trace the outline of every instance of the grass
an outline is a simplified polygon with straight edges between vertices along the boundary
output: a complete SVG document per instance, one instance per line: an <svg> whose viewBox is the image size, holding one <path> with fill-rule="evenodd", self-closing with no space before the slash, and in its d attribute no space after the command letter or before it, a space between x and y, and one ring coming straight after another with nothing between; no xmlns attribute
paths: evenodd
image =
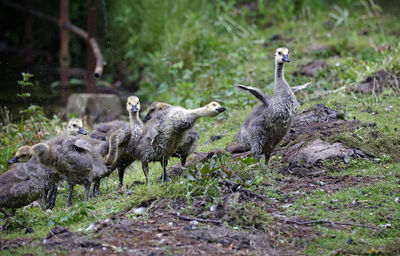
<svg viewBox="0 0 400 256"><path fill-rule="evenodd" d="M282 209L282 213L288 216L292 214L307 220L331 220L364 223L378 226L390 223L391 227L380 228L376 231L359 227L335 228L317 225L318 236L308 243L302 253L309 255L352 254L367 254L380 253L389 255L399 253L400 205L395 200L399 193L399 135L400 123L398 93L395 89L388 89L379 95L361 95L341 87L354 88L376 71L383 70L398 75L400 58L397 32L400 26L397 18L388 10L381 11L366 1L330 9L321 9L308 15L293 11L294 20L278 17L269 25L259 9L252 11L238 4L220 6L213 12L208 4L192 5L187 1L181 1L187 10L174 10L172 1L164 17L159 13L163 7L144 2L139 5L149 17L156 16L156 20L142 19L140 14L132 15L136 10L127 8L125 13L118 9L112 10L120 28L130 30L120 38L125 43L118 54L125 54L126 72L132 72L131 81L135 80L142 88L136 93L148 101L159 100L192 108L216 99L229 109L218 117L201 119L196 126L201 135L197 151L203 152L225 147L233 141L238 129L250 111L259 102L252 96L236 89L232 86L238 82L258 87L271 94L273 90L273 65L271 56L277 47L284 45L290 49L292 61L285 69L287 81L292 85L299 85L312 80L312 85L305 91L296 96L301 102L300 111L321 103L346 113L347 118L376 124L377 136L373 137L371 128L361 128L351 133L338 134L328 139L364 149L374 155L373 159L352 159L348 165L326 162L330 166L328 176L368 176L377 181L353 187L345 186L334 193L318 190L300 194L289 208ZM133 186L117 193L118 179L116 172L101 183L102 196L88 202L82 202L82 196L74 197L74 206L65 209L67 189L61 188L54 211L44 211L38 208L18 209L12 228L0 234L0 238L11 239L23 237L44 238L51 228L58 225L67 227L73 231L85 230L91 223L118 213L128 212L132 209L141 206L149 206L154 200L171 199L185 200L190 206L197 196L205 196L208 206L221 203L222 194L219 183L205 174L214 167L221 169L230 167L228 174L250 190L281 201L292 195L281 192L278 188L288 177L271 168L267 170L252 165L255 161L250 157L233 162L228 155L221 155L221 160L215 159L196 167L206 173L193 179L181 177L168 184L160 184L161 169L158 163L150 164L150 184ZM224 224L245 229L249 225L268 232L268 226L274 219L263 206L252 203L238 203ZM304 64L315 59L324 59L329 67L321 70L312 78L294 74ZM126 173L125 184L131 185L135 181L144 181L140 164L134 163ZM2 129L2 147L8 147L23 126L24 122L12 130ZM46 252L42 247L23 247L3 253L20 254L27 252L42 254ZM1 149L2 170L6 169L5 162L18 145ZM222 139L210 144L206 143L212 135L224 135ZM271 158L272 163L282 163L282 156L278 154ZM25 235L25 225L32 227L36 232ZM312 45L324 46L323 50L309 50ZM184 12L185 16L175 17L174 11ZM54 119L50 130L54 130L58 119ZM164 27L159 25L166 19L170 19ZM193 210L189 207L185 209L189 215ZM76 196L84 189L78 187ZM190 169L186 172L193 174L196 170ZM274 35L279 35L276 40L270 40ZM115 28L116 35L122 34Z"/></svg>

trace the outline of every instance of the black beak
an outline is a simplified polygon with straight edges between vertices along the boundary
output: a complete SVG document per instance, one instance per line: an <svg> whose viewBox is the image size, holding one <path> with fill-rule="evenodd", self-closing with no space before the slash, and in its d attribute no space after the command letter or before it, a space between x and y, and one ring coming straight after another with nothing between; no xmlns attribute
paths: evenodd
<svg viewBox="0 0 400 256"><path fill-rule="evenodd" d="M83 127L79 127L78 133L85 135L87 135L87 133L84 129Z"/></svg>
<svg viewBox="0 0 400 256"><path fill-rule="evenodd" d="M290 62L290 59L288 55L283 55L283 56L282 60L286 62Z"/></svg>
<svg viewBox="0 0 400 256"><path fill-rule="evenodd" d="M8 161L8 165L9 164L17 163L18 161L18 157L13 157L12 159Z"/></svg>
<svg viewBox="0 0 400 256"><path fill-rule="evenodd" d="M148 114L144 117L143 122L146 122L151 119L151 116Z"/></svg>
<svg viewBox="0 0 400 256"><path fill-rule="evenodd" d="M220 107L215 110L219 113L226 111L225 110L227 109L223 107Z"/></svg>
<svg viewBox="0 0 400 256"><path fill-rule="evenodd" d="M132 105L131 111L135 113L138 112L137 106L136 105Z"/></svg>

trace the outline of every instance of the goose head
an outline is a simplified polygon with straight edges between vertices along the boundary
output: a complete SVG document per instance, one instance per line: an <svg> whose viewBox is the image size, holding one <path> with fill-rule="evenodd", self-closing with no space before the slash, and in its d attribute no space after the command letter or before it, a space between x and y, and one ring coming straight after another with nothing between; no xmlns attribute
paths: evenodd
<svg viewBox="0 0 400 256"><path fill-rule="evenodd" d="M80 134L87 135L87 133L83 127L83 123L81 119L77 118L72 118L69 122L67 127L67 131L68 135L76 135Z"/></svg>
<svg viewBox="0 0 400 256"><path fill-rule="evenodd" d="M33 149L29 146L23 146L19 148L16 153L12 159L8 161L8 164L11 164L21 162L25 162L29 161L34 154L34 153Z"/></svg>
<svg viewBox="0 0 400 256"><path fill-rule="evenodd" d="M153 102L152 104L148 106L147 111L147 113L143 120L143 122L145 122L151 119L153 113L159 111L167 109L171 107L171 105L166 103L160 102Z"/></svg>
<svg viewBox="0 0 400 256"><path fill-rule="evenodd" d="M45 159L46 159L50 150L50 146L44 143L39 143L37 144L36 144L31 147L34 154L38 159L38 160Z"/></svg>
<svg viewBox="0 0 400 256"><path fill-rule="evenodd" d="M275 63L277 64L281 64L285 62L290 62L289 53L289 49L282 47L283 48L278 48L275 53Z"/></svg>
<svg viewBox="0 0 400 256"><path fill-rule="evenodd" d="M210 103L203 107L202 115L205 116L213 117L219 114L220 113L224 112L227 109L223 107L218 103L216 102L210 102Z"/></svg>
<svg viewBox="0 0 400 256"><path fill-rule="evenodd" d="M130 96L129 98L128 96L126 108L129 113L133 113L135 114L139 112L140 108L140 102L138 97L134 96Z"/></svg>

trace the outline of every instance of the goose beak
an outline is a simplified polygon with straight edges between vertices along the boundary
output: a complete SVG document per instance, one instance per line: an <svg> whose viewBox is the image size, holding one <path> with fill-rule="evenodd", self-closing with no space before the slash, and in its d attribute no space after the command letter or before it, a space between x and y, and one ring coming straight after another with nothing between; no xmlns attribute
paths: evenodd
<svg viewBox="0 0 400 256"><path fill-rule="evenodd" d="M131 111L134 113L138 112L138 109L136 105L132 105Z"/></svg>
<svg viewBox="0 0 400 256"><path fill-rule="evenodd" d="M18 157L13 157L12 159L8 161L8 165L9 164L17 163L18 161Z"/></svg>
<svg viewBox="0 0 400 256"><path fill-rule="evenodd" d="M219 113L223 112L227 109L223 107L219 107L215 110Z"/></svg>
<svg viewBox="0 0 400 256"><path fill-rule="evenodd" d="M80 134L87 135L87 133L84 129L83 127L79 127L78 133Z"/></svg>
<svg viewBox="0 0 400 256"><path fill-rule="evenodd" d="M151 119L151 117L148 113L144 118L143 121L144 123Z"/></svg>
<svg viewBox="0 0 400 256"><path fill-rule="evenodd" d="M285 62L290 62L290 59L288 55L283 55L282 60Z"/></svg>

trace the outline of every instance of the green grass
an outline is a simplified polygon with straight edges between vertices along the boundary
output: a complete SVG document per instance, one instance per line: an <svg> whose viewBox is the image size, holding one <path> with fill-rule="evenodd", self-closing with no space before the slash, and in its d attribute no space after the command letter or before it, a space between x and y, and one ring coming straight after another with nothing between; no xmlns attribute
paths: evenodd
<svg viewBox="0 0 400 256"><path fill-rule="evenodd" d="M137 9L123 4L112 6L111 15L116 21L111 37L119 37L120 47L111 62L125 67L124 72L132 75L128 78L142 87L137 93L145 101L161 101L193 108L215 100L227 107L227 111L215 118L200 119L196 126L201 135L197 151L203 152L225 147L233 141L240 126L250 111L259 102L252 96L233 87L237 82L261 88L270 95L273 91L273 61L271 57L277 47L286 46L290 49L292 62L285 66L286 80L293 86L313 81L306 92L297 93L297 97L301 102L300 111L321 103L346 113L347 118L376 124L376 131L368 127L341 134L326 139L362 149L373 155L373 159L352 159L348 164L326 161L329 176L370 176L378 181L353 187L346 186L331 194L323 191L301 194L288 209L282 209L282 214L294 214L307 220L329 220L362 223L379 226L390 223L391 227L375 231L360 227L337 227L317 226L318 236L308 243L303 253L309 255L327 255L340 252L347 254L367 254L376 251L389 255L399 254L400 204L394 200L399 194L399 152L400 106L397 89L388 89L379 95L360 95L347 89L355 87L376 71L384 70L399 76L400 46L398 42L399 20L387 9L380 11L365 1L352 4L347 1L339 2L340 8L324 8L322 4L310 13L304 11L308 1L298 10L291 9L289 2L284 10L292 14L293 19L283 16L280 9L248 10L239 3L230 5L228 1L215 8L211 4L181 0L181 8L174 8L174 1L169 1L168 6L158 5L156 1L140 2ZM145 182L140 163L135 163L126 171L125 182L130 188L117 192L118 178L115 172L101 184L102 196L82 203L82 188L78 187L71 208L65 208L67 193L66 186L60 190L55 208L51 211L44 211L38 208L18 209L13 226L0 234L1 238L11 239L21 237L44 238L51 228L58 225L68 227L73 231L84 230L92 223L118 213L124 213L135 207L151 205L154 200L171 199L183 199L190 205L199 195L206 198L207 206L221 203L221 189L216 179L206 176L213 168L227 169L227 175L244 184L247 189L277 199L290 197L277 189L287 177L277 173L273 167L266 169L255 166L252 157L232 161L229 155L222 155L196 167L200 174L194 179L180 177L170 183L160 184L161 168L158 162L150 165L150 185L130 185L137 181ZM242 229L251 226L268 232L268 224L274 220L260 204L239 203L225 223ZM30 122L11 126L3 126L0 153L2 170L6 170L6 161L24 140L17 135L23 131L23 136L33 136L34 132ZM294 74L304 64L315 59L324 59L329 66L312 78ZM20 254L27 252L42 254L46 251L41 247L23 247L3 253ZM272 166L283 164L281 154L271 157ZM225 135L221 140L206 144L211 135ZM309 51L309 45L328 46L323 51ZM59 119L54 118L46 131L59 127ZM26 224L36 231L31 234L24 234ZM191 214L193 209L187 206L184 213ZM281 37L274 41L269 40L278 33ZM194 175L194 168L185 171ZM353 205L355 199L362 203ZM178 162L171 160L170 166Z"/></svg>

